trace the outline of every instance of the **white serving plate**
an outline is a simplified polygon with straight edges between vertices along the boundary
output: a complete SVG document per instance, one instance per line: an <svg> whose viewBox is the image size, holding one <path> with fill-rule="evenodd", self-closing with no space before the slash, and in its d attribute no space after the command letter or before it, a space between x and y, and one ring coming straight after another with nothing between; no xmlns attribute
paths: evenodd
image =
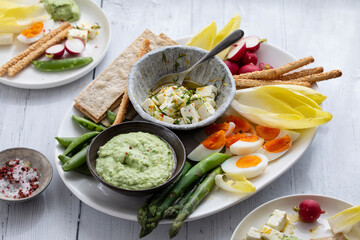
<svg viewBox="0 0 360 240"><path fill-rule="evenodd" d="M317 222L312 223L296 222L293 227L285 227L285 232L288 236L290 231L294 231L293 236L306 240L322 237L332 236L331 228L328 223L327 219L335 214L353 206L352 204L332 197L316 195L292 195L279 198L266 203L260 206L248 214L240 223L235 230L230 240L243 240L250 227L260 228L267 220L275 208L285 211L289 214L295 214L292 208L299 205L304 199L311 199L317 201L326 213L321 215Z"/></svg>
<svg viewBox="0 0 360 240"><path fill-rule="evenodd" d="M56 87L72 82L80 78L92 70L98 65L105 55L109 46L111 35L110 25L108 20L102 9L98 7L95 3L90 0L75 0L79 6L81 11L81 18L77 21L86 21L92 23L98 23L101 27L98 34L95 39L88 41L84 52L79 55L81 57L93 57L93 62L86 66L81 68L68 71L50 73L48 72L43 72L36 70L32 64L13 77L6 76L0 77L0 82L7 85L20 88L33 89L40 89ZM27 48L29 46L22 43L15 39L14 40L14 44L10 46L0 46L0 66L4 64L11 59ZM38 60L44 60L48 57L43 56ZM77 22L70 23L74 26Z"/></svg>
<svg viewBox="0 0 360 240"><path fill-rule="evenodd" d="M61 163L57 158L64 150L57 142L55 145L55 164L59 174L65 184L71 191L76 196L83 202L91 207L109 215L133 221L137 221L137 212L147 197L130 197L122 195L109 189L95 181L92 177L88 177L75 172L63 172ZM316 133L317 128L302 130L299 139L293 144L291 149L282 157L268 166L263 174L252 180L253 184L257 187L254 193L246 195L233 194L219 189L211 193L197 208L189 217L188 221L199 219L221 211L230 207L246 199L259 191L271 183L284 173L295 164L310 145ZM263 44L257 52L259 59L263 62L270 63L273 67L278 67L292 61L297 60L292 55L270 44ZM57 136L62 137L74 137L83 134L84 130L73 121L71 115L84 115L72 106L71 106L64 118L59 128ZM186 148L188 153L204 139L204 134L199 131L184 131L180 136ZM185 44L189 37L175 39L180 44ZM170 220L165 220L161 223L170 223Z"/></svg>

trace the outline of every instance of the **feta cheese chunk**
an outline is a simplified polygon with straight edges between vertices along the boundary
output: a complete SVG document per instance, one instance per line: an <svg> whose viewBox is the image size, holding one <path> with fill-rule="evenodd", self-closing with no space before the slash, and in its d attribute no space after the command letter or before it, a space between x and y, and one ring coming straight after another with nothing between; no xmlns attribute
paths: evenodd
<svg viewBox="0 0 360 240"><path fill-rule="evenodd" d="M163 104L164 103L166 99L171 98L175 93L175 87L171 86L169 87L167 87L161 90L156 96L157 97L160 104L159 105Z"/></svg>
<svg viewBox="0 0 360 240"><path fill-rule="evenodd" d="M264 240L282 240L285 235L282 233L266 225L264 225L261 229L261 235Z"/></svg>
<svg viewBox="0 0 360 240"><path fill-rule="evenodd" d="M207 118L208 117L213 116L211 115L215 114L215 109L207 102L203 103L198 109L198 113L200 117L202 120Z"/></svg>
<svg viewBox="0 0 360 240"><path fill-rule="evenodd" d="M162 121L168 123L173 124L175 121L176 120L172 118L165 115L164 114Z"/></svg>
<svg viewBox="0 0 360 240"><path fill-rule="evenodd" d="M0 33L0 45L11 45L13 42L13 33Z"/></svg>
<svg viewBox="0 0 360 240"><path fill-rule="evenodd" d="M287 222L287 213L283 211L276 209L275 209L269 218L266 223L266 225L277 230L278 231L282 231L284 228Z"/></svg>
<svg viewBox="0 0 360 240"><path fill-rule="evenodd" d="M97 33L97 31L100 27L98 25L89 23L87 22L82 22L78 24L77 23L77 27L81 30L86 30L88 33L88 38L90 39L94 39L96 37Z"/></svg>
<svg viewBox="0 0 360 240"><path fill-rule="evenodd" d="M166 98L164 103L160 106L161 111L166 114L166 115L171 117L175 117L176 113L177 112L179 107L178 104L180 102L181 98L180 98L175 95L174 95L170 98Z"/></svg>
<svg viewBox="0 0 360 240"><path fill-rule="evenodd" d="M158 119L161 118L159 109L158 108L153 101L149 98L147 98L141 105L144 110L149 114L154 117Z"/></svg>
<svg viewBox="0 0 360 240"><path fill-rule="evenodd" d="M195 104L195 108L197 109L204 103L204 99L199 96L200 95L195 94L191 96L190 101L190 102Z"/></svg>
<svg viewBox="0 0 360 240"><path fill-rule="evenodd" d="M200 118L199 120L200 117L197 111L196 112L195 104L192 103L182 108L181 109L181 113L182 117L184 120L186 124L190 124L199 122Z"/></svg>
<svg viewBox="0 0 360 240"><path fill-rule="evenodd" d="M206 97L205 100L207 102L214 108L216 107L216 103L215 100L209 97Z"/></svg>
<svg viewBox="0 0 360 240"><path fill-rule="evenodd" d="M261 235L261 231L259 229L252 227L251 227L248 232L244 240L260 240L262 239Z"/></svg>
<svg viewBox="0 0 360 240"><path fill-rule="evenodd" d="M217 88L215 86L211 85L207 86L205 86L197 88L196 90L196 94L200 96L201 97L209 97L213 99L215 99L215 98L217 94Z"/></svg>
<svg viewBox="0 0 360 240"><path fill-rule="evenodd" d="M74 29L70 29L68 32L68 37L77 38L81 39L85 44L87 41L88 36L88 32L85 30Z"/></svg>

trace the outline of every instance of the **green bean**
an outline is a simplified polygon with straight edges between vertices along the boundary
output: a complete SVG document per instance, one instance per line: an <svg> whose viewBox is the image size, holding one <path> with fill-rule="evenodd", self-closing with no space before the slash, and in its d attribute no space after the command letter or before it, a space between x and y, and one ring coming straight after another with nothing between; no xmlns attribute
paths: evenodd
<svg viewBox="0 0 360 240"><path fill-rule="evenodd" d="M57 60L37 61L32 61L32 63L35 67L37 69L40 71L47 72L53 72L69 70L79 68L85 66L89 64L93 61L93 57L77 57L75 58L70 58Z"/></svg>
<svg viewBox="0 0 360 240"><path fill-rule="evenodd" d="M71 142L75 140L75 137L55 137L55 138L61 146L65 147L65 148L69 146L71 143Z"/></svg>
<svg viewBox="0 0 360 240"><path fill-rule="evenodd" d="M69 154L73 153L78 149L82 147L88 142L97 135L100 133L96 131L92 131L94 132L88 132L76 138L65 150L63 154L65 156L69 156Z"/></svg>
<svg viewBox="0 0 360 240"><path fill-rule="evenodd" d="M73 156L67 161L66 161L62 167L64 171L69 171L81 166L82 165L86 162L86 157L89 146L88 145L86 146Z"/></svg>
<svg viewBox="0 0 360 240"><path fill-rule="evenodd" d="M80 117L73 115L72 118L82 126L90 130L91 130L100 131L98 132L105 130L106 128L95 123L82 117Z"/></svg>
<svg viewBox="0 0 360 240"><path fill-rule="evenodd" d="M112 125L114 121L115 121L117 114L116 114L113 112L109 110L107 110L107 118Z"/></svg>

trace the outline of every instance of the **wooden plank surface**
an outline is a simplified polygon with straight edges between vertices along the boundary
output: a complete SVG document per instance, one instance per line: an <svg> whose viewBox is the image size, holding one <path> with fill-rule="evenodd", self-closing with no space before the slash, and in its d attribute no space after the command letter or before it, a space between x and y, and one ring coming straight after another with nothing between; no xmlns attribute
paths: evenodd
<svg viewBox="0 0 360 240"><path fill-rule="evenodd" d="M320 128L312 144L297 164L272 184L246 201L212 216L185 224L176 239L229 239L237 224L252 210L263 203L281 196L298 193L322 194L340 198L355 204L360 204L360 191L357 187L360 183L360 162L358 157L360 138L358 134L360 129L360 68L356 58L360 50L360 35L357 24L360 20L360 2L355 0L337 1L333 0L319 1L291 1L279 0L257 1L217 0L186 0L182 1L170 0L97 0L96 3L103 8L111 23L112 35L110 50L96 69L77 81L61 87L44 90L26 90L0 85L0 150L12 147L22 146L36 149L42 152L53 162L54 137L65 113L71 104L74 97L95 77L138 35L147 27L156 33L163 32L173 38L189 35L198 31L215 19L219 28L238 12L242 18L241 27L247 35L257 35L282 48L299 58L311 55L315 57L317 65L324 66L325 70L340 69L344 72L342 79L319 83L320 91L329 97L324 104L324 109L334 114L332 121ZM43 194L33 201L16 204L0 202L0 239L138 239L139 227L137 223L108 216L81 203L66 187L54 168L54 177L50 186ZM168 239L168 225L160 225L147 239Z"/></svg>

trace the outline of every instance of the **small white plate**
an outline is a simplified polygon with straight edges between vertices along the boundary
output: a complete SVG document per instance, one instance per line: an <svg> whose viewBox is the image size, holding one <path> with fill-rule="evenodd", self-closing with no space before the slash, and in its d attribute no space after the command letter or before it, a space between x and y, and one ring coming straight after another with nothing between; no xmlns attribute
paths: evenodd
<svg viewBox="0 0 360 240"><path fill-rule="evenodd" d="M81 12L81 18L77 21L86 21L92 23L98 23L101 27L98 34L95 39L88 41L84 52L79 55L79 57L93 57L93 62L86 66L81 68L69 71L49 73L51 72L43 72L36 70L32 64L13 77L6 76L0 77L0 82L7 85L20 88L33 89L40 89L56 87L72 82L80 78L95 68L104 57L108 49L111 37L111 33L109 21L103 11L96 4L89 0L74 0L79 5ZM10 46L0 46L0 66L4 64L11 59L27 48L29 46L22 43L15 39L14 40L14 44ZM38 60L46 60L45 55ZM77 22L70 23L74 26Z"/></svg>
<svg viewBox="0 0 360 240"><path fill-rule="evenodd" d="M285 234L290 235L289 231L294 231L293 235L304 240L322 237L331 236L332 234L331 229L328 223L327 219L337 213L353 206L353 205L345 201L330 197L317 195L292 195L279 198L266 203L260 206L248 214L240 223L235 230L230 240L243 240L251 227L259 228L264 225L268 218L270 216L274 209L279 209L285 211L289 214L296 214L292 208L299 205L304 199L311 199L317 201L326 213L321 215L317 221L313 223L305 223L299 221L293 224L293 227L289 226L285 228Z"/></svg>
<svg viewBox="0 0 360 240"><path fill-rule="evenodd" d="M71 172L64 172L57 156L61 154L64 150L57 142L55 145L55 164L59 174L65 184L73 194L86 204L104 213L117 217L133 221L137 221L137 212L145 200L145 197L127 197L111 190L100 184L90 177L85 176L73 171ZM259 191L271 183L283 174L297 162L312 142L318 128L312 128L301 131L301 135L297 141L293 144L291 149L281 158L271 163L263 174L252 180L256 188L255 193L242 195L226 192L220 189L212 192L196 209L189 217L187 221L203 218L226 209L246 199ZM297 59L283 50L270 44L263 44L257 52L257 54L261 62L269 63L274 67L279 67ZM70 116L75 115L84 115L72 106L71 106L59 128L57 136L62 137L74 137L83 134L84 130L79 127ZM198 145L204 138L204 133L197 131L184 131L180 138L184 144L188 153ZM189 38L186 37L174 40L181 44L185 44ZM171 223L171 220L164 220L160 223Z"/></svg>

